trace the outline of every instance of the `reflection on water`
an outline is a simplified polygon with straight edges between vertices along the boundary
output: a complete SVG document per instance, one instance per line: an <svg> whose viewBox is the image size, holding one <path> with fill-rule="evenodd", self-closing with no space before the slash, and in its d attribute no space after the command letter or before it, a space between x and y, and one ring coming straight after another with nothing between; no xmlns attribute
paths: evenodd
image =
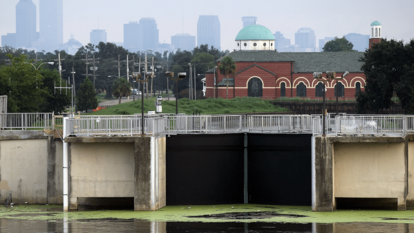
<svg viewBox="0 0 414 233"><path fill-rule="evenodd" d="M63 221L36 221L16 219L0 219L0 232L20 232L24 233L31 232L69 232L73 233L94 232L127 232L178 233L184 232L193 233L201 233L206 232L211 233L234 232L250 233L269 232L287 232L291 233L298 232L320 233L343 232L388 232L403 233L414 232L414 224L384 223L345 223L323 224L311 223L307 224L279 223L210 223L188 222L151 222L134 219L129 220L115 219L99 219Z"/></svg>

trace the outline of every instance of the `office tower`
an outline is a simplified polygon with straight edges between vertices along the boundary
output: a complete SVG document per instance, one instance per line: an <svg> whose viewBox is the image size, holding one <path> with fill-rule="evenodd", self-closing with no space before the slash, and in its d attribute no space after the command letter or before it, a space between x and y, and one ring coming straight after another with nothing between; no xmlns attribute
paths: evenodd
<svg viewBox="0 0 414 233"><path fill-rule="evenodd" d="M92 30L92 32L90 32L90 43L96 45L98 45L100 42L107 43L107 34L105 30L101 30L97 29L98 30Z"/></svg>
<svg viewBox="0 0 414 233"><path fill-rule="evenodd" d="M287 52L288 47L292 44L291 43L290 39L285 38L281 32L280 31L276 31L275 35L274 33L275 41L275 49L280 52Z"/></svg>
<svg viewBox="0 0 414 233"><path fill-rule="evenodd" d="M200 15L198 20L197 27L197 45L199 46L205 44L206 44L210 47L213 46L218 49L221 50L220 39L220 22L218 16L214 15Z"/></svg>
<svg viewBox="0 0 414 233"><path fill-rule="evenodd" d="M364 35L356 33L350 33L344 36L349 42L350 42L354 45L353 48L353 50L358 50L356 51L364 52L369 46L369 42L370 36L368 35Z"/></svg>
<svg viewBox="0 0 414 233"><path fill-rule="evenodd" d="M16 6L16 42L15 46L18 48L31 48L33 43L36 39L36 7L32 0L21 0Z"/></svg>
<svg viewBox="0 0 414 233"><path fill-rule="evenodd" d="M59 48L60 45L63 44L63 0L39 0L40 31L39 40L40 40L44 50L49 51L53 51Z"/></svg>
<svg viewBox="0 0 414 233"><path fill-rule="evenodd" d="M5 35L1 36L1 42L2 40L1 47L9 46L10 47L16 48L16 33L7 33L7 35Z"/></svg>
<svg viewBox="0 0 414 233"><path fill-rule="evenodd" d="M242 17L243 24L243 28L250 25L255 25L257 20L257 17L253 16L244 16L246 17Z"/></svg>
<svg viewBox="0 0 414 233"><path fill-rule="evenodd" d="M335 39L335 37L326 37L323 39L319 39L319 51L322 52L323 50L323 48L327 42Z"/></svg>
<svg viewBox="0 0 414 233"><path fill-rule="evenodd" d="M124 48L125 48L133 52L135 52L139 51L140 47L140 36L139 38L140 32L140 25L137 23L139 22L129 22L128 24L124 24L124 40L123 44Z"/></svg>
<svg viewBox="0 0 414 233"><path fill-rule="evenodd" d="M175 49L179 49L183 51L185 50L187 51L191 51L195 48L196 44L196 41L195 36L191 36L190 34L178 34L176 35L171 37L171 44L175 46L174 47Z"/></svg>
<svg viewBox="0 0 414 233"><path fill-rule="evenodd" d="M159 42L159 30L157 29L157 25L155 19L151 18L141 18L139 22L140 28L140 40L142 43L140 47L141 50L144 51L148 49L156 50L158 46Z"/></svg>
<svg viewBox="0 0 414 233"><path fill-rule="evenodd" d="M316 39L315 32L310 28L300 28L296 34L295 32L295 44L299 46L298 47L299 52L315 52L316 43Z"/></svg>

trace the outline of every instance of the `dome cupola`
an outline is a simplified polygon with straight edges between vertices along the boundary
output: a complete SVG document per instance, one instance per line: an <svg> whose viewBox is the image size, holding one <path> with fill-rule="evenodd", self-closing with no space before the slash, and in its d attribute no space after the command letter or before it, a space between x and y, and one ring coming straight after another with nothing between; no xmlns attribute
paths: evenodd
<svg viewBox="0 0 414 233"><path fill-rule="evenodd" d="M381 23L377 21L375 21L371 23L371 38L381 38L382 31L381 28Z"/></svg>
<svg viewBox="0 0 414 233"><path fill-rule="evenodd" d="M251 25L247 26L240 30L235 39L237 48L239 50L274 50L274 43L275 39L274 36L269 29L261 25Z"/></svg>

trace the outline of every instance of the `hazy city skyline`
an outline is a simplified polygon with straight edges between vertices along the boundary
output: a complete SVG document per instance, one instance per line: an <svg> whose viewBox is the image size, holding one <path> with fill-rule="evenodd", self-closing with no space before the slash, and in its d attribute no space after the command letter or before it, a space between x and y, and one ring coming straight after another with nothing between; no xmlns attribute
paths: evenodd
<svg viewBox="0 0 414 233"><path fill-rule="evenodd" d="M83 44L89 43L91 30L102 29L106 31L108 42L123 42L123 25L133 21L138 21L142 18L150 17L156 20L159 32L159 43L171 43L171 36L181 33L188 33L192 35L197 35L197 22L200 15L218 15L221 27L221 48L232 50L234 46L234 39L243 26L242 16L257 16L257 23L270 29L273 33L279 31L295 45L295 34L301 27L309 27L315 31L316 41L328 37L341 37L350 33L357 33L369 36L370 25L372 21L378 20L383 26L383 38L394 39L407 41L414 37L414 26L410 23L414 21L414 16L410 12L414 5L414 1L404 0L397 3L390 1L375 1L371 0L361 1L352 0L345 3L321 0L317 1L266 1L260 0L248 5L244 4L235 4L235 1L221 1L213 0L202 4L192 1L178 0L173 3L169 1L161 0L155 7L149 2L139 2L123 0L118 1L108 0L90 0L86 1L74 0L63 0L63 42L66 43L70 38L71 34ZM0 35L16 32L16 5L20 0L0 0ZM32 0L37 8L37 31L39 31L39 0Z"/></svg>

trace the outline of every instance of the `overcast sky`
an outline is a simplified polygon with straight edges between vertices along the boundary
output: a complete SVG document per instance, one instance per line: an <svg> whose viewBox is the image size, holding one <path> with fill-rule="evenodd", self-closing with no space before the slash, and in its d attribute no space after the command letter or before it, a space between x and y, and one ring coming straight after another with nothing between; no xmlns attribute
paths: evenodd
<svg viewBox="0 0 414 233"><path fill-rule="evenodd" d="M196 36L198 15L218 15L221 23L221 43L222 49L233 49L234 40L238 32L242 27L241 16L254 16L258 17L257 23L270 29L274 33L279 30L294 43L294 35L300 27L310 27L315 31L317 40L325 37L342 36L349 33L358 33L369 35L371 22L377 20L382 24L383 37L407 41L414 37L414 0L344 0L340 1L326 0L256 0L252 1L216 0L197 1L193 0L159 0L155 1L123 0L63 0L64 38L64 43L69 40L71 34L84 45L90 42L89 34L91 30L99 28L107 31L108 42L123 42L123 24L133 21L138 21L143 17L154 17L158 26L160 43L165 42L170 44L172 35L179 33L188 33ZM15 8L19 0L0 0L0 35L15 32L16 19ZM37 7L40 0L33 0ZM39 29L39 21L37 23Z"/></svg>

